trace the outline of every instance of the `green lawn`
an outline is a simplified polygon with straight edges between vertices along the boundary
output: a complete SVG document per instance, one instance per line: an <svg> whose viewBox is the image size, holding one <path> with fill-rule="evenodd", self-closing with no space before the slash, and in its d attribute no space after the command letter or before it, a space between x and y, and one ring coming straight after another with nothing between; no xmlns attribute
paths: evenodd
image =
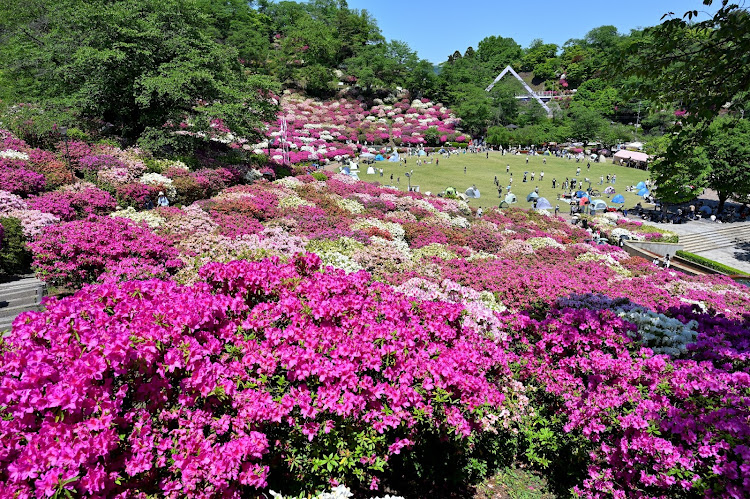
<svg viewBox="0 0 750 499"><path fill-rule="evenodd" d="M384 176L366 174L367 167L362 163L359 174L361 180L390 185L390 174L394 176L392 185L407 191L408 181L405 172L413 170L412 185L419 185L422 193L430 191L434 194L441 192L451 185L461 192L474 185L481 191L481 198L470 202L474 206L497 206L506 195L509 176L506 172L506 165L510 165L513 181L511 191L518 197L518 207L531 207L525 197L538 186L540 196L547 198L554 208L558 196L562 191L561 185L565 178L576 178L582 181L587 177L592 181L592 188L602 191L601 199L608 203L608 198L603 193L606 186L606 174L617 174L615 187L616 193L625 195L625 206L629 208L643 200L632 192L625 192L626 187L648 179L648 172L641 170L619 166L611 163L591 163L591 169L587 170L587 161L577 163L573 160L568 160L547 156L547 164L543 164L543 156L532 156L526 165L526 155L511 156L507 154L503 157L500 152L490 152L488 160L483 154L463 154L449 158L430 156L431 164L416 166L416 157L407 157L407 165L384 161L373 164L377 169L383 168ZM501 200L494 184L496 174L503 192ZM522 183L524 170L529 172L527 183ZM605 185L598 185L600 174L605 176ZM536 172L535 182L530 181L530 172ZM557 178L557 189L552 188L552 178ZM576 177L576 167L582 168L580 176ZM545 174L543 182L539 180L541 170ZM568 206L561 203L561 212ZM435 165L435 158L439 159L439 165Z"/></svg>

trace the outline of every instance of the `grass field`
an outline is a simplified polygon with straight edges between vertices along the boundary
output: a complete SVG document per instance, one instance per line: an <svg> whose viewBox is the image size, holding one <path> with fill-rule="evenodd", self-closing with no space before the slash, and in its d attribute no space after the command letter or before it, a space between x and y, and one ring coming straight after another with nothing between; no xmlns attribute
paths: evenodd
<svg viewBox="0 0 750 499"><path fill-rule="evenodd" d="M404 173L413 170L411 185L420 185L420 192L431 191L434 195L453 185L461 193L474 184L481 191L481 199L471 200L471 206L497 206L505 197L510 175L506 173L506 165L510 165L510 171L513 175L512 191L517 197L519 207L532 207L525 197L538 186L540 196L548 199L554 208L558 195L563 193L561 186L566 177L583 181L587 176L591 181L592 187L602 192L600 198L609 204L609 199L603 193L607 175L618 175L615 186L616 194L624 194L626 207L631 208L642 199L633 192L625 192L626 187L648 179L648 172L641 170L615 165L610 162L602 163L592 163L588 170L586 161L578 162L547 156L546 166L542 156L531 156L527 166L526 155L512 156L490 151L488 160L483 153L454 155L449 158L431 156L419 158L433 163L417 166L415 157L407 157L407 165L383 161L374 163L375 169L383 168L384 176L366 174L367 167L362 163L359 174L361 180L395 186L405 192L408 187L408 180ZM495 174L502 188L502 198L499 198L494 182ZM529 172L528 182L522 183L524 170ZM600 175L604 175L604 185L598 185ZM531 171L536 173L535 181L531 182L530 177ZM557 179L557 189L552 188L553 177ZM581 167L581 175L576 177L576 167ZM544 181L539 180L540 172L544 170ZM567 205L561 204L561 211L567 210ZM439 165L435 165L435 159L439 159ZM393 173L393 183L389 178Z"/></svg>

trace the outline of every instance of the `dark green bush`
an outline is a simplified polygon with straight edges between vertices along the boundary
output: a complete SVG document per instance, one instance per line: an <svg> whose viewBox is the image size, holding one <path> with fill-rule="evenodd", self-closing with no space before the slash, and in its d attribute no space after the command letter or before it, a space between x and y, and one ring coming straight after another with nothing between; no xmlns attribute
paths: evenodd
<svg viewBox="0 0 750 499"><path fill-rule="evenodd" d="M8 218L0 218L0 223L3 228L3 238L0 247L0 275L5 276L9 276L29 273L32 259L31 255L26 246L26 242L21 223L17 218L6 217Z"/></svg>
<svg viewBox="0 0 750 499"><path fill-rule="evenodd" d="M728 266L707 258L703 257L699 255L683 251L677 251L675 255L691 262L696 263L728 275L750 275L747 273L735 268Z"/></svg>

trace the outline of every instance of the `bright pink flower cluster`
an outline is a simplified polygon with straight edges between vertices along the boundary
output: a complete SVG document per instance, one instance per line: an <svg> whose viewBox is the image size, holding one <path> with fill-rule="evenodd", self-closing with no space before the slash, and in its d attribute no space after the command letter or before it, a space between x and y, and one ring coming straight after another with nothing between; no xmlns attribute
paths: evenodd
<svg viewBox="0 0 750 499"><path fill-rule="evenodd" d="M142 264L154 265L159 271L153 275L164 277L182 265L176 258L177 252L166 239L153 233L144 225L138 225L126 219L92 216L85 220L73 221L49 227L29 246L34 255L34 266L42 278L49 283L74 288L96 281L103 273L113 269L124 260L135 259Z"/></svg>
<svg viewBox="0 0 750 499"><path fill-rule="evenodd" d="M318 273L319 258L310 254L284 266L271 261L208 265L202 272L206 282L185 288L163 280L88 287L69 298L48 302L46 313L24 313L0 354L0 496L26 497L67 492L78 496L157 495L167 497L242 496L265 487L270 480L293 482L301 465L303 473L315 474L312 463L289 460L301 448L320 446L322 456L341 449L328 435L340 435L350 452L357 452L357 433L366 434L374 444L354 465L363 483L369 483L390 456L406 452L426 432L467 436L482 430L481 417L511 409L502 390L510 373L505 345L471 327L461 326L462 305L437 302L414 302L371 280L367 274ZM354 476L338 476L339 480L355 481Z"/></svg>
<svg viewBox="0 0 750 499"><path fill-rule="evenodd" d="M92 187L77 191L53 191L29 198L28 203L30 208L46 212L54 215L65 221L70 221L79 218L85 218L91 215L107 215L116 209L115 199L106 191Z"/></svg>

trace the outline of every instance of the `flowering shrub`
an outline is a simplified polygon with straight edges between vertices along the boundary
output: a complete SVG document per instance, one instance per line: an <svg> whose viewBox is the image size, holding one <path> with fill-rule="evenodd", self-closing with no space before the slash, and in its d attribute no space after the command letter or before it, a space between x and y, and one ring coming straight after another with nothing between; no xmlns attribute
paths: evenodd
<svg viewBox="0 0 750 499"><path fill-rule="evenodd" d="M159 186L147 185L139 182L135 182L117 186L116 193L117 202L121 205L134 208L141 209L145 206L147 199L151 199L152 204L156 206L156 199L158 198Z"/></svg>
<svg viewBox="0 0 750 499"><path fill-rule="evenodd" d="M8 452L0 453L0 493L33 491L112 496L125 492L188 497L210 494L239 494L281 483L286 490L326 485L331 479L377 485L377 476L391 457L405 451L431 432L456 435L470 453L467 439L481 428L480 419L489 413L502 420L515 409L500 387L510 373L502 344L471 327L460 325L462 305L430 302L414 303L370 280L366 274L316 273L320 261L312 254L285 266L268 261L209 265L200 272L206 282L183 288L167 281L145 281L86 288L70 298L49 302L45 313L27 312L0 355L0 402L5 421L0 436ZM345 448L347 459L325 460ZM41 417L26 418L29 409ZM157 473L162 479L144 479ZM34 356L35 363L20 362Z"/></svg>
<svg viewBox="0 0 750 499"><path fill-rule="evenodd" d="M697 321L692 320L685 324L679 320L639 307L621 311L617 314L637 326L637 335L630 331L627 333L633 338L640 339L644 345L650 348L657 354L665 354L675 357L687 355L687 345L694 343L697 337Z"/></svg>
<svg viewBox="0 0 750 499"><path fill-rule="evenodd" d="M29 207L52 214L65 221L69 221L78 218L84 218L90 215L105 215L113 211L116 206L115 199L106 191L93 187L88 187L81 190L73 191L55 191L44 193L38 196L29 198L28 203Z"/></svg>
<svg viewBox="0 0 750 499"><path fill-rule="evenodd" d="M163 275L177 270L182 264L176 259L177 253L165 239L153 233L144 227L122 218L92 217L86 220L69 222L60 225L47 227L44 231L30 246L34 259L33 265L42 279L52 284L75 288L94 282L104 273L112 269L120 262L126 259L137 258L143 263L157 266Z"/></svg>
<svg viewBox="0 0 750 499"><path fill-rule="evenodd" d="M38 173L22 168L0 168L0 190L6 191L23 196L40 192L44 190L46 186L46 180L44 176Z"/></svg>

